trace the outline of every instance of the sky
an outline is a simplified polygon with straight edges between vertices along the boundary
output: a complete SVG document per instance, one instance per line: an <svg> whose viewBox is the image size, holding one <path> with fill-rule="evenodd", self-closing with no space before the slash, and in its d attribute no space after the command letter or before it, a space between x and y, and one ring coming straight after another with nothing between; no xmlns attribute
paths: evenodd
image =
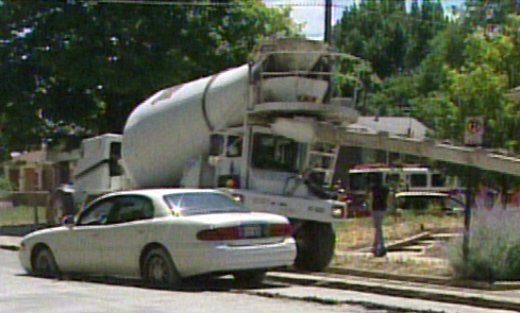
<svg viewBox="0 0 520 313"><path fill-rule="evenodd" d="M305 34L307 38L320 40L323 39L324 27L324 6L325 0L262 0L269 6L278 7L284 5L292 6L291 16L297 23L304 23L303 33ZM332 10L332 22L334 25L336 21L340 19L345 8L351 5L359 0L332 0L333 7ZM454 6L458 7L464 5L464 0L441 0L445 10ZM410 5L411 0L407 0L407 4Z"/></svg>

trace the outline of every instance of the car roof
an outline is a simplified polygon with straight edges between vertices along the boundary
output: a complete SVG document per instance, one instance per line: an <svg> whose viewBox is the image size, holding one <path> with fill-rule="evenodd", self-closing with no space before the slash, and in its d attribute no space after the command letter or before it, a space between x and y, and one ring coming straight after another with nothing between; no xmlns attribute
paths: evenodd
<svg viewBox="0 0 520 313"><path fill-rule="evenodd" d="M420 174L429 172L432 170L431 169L423 167L408 167L406 168L360 168L356 169L356 168L349 170L350 175L351 174L366 173L401 173L412 174L416 173Z"/></svg>
<svg viewBox="0 0 520 313"><path fill-rule="evenodd" d="M137 189L133 190L121 191L109 193L103 196L104 197L118 196L127 195L139 195L151 197L153 198L158 197L162 197L166 195L181 193L221 193L223 192L213 189L204 189L182 188L158 188L156 189Z"/></svg>
<svg viewBox="0 0 520 313"><path fill-rule="evenodd" d="M449 195L445 193L437 192L416 191L415 191L411 191L407 192L400 192L395 195L397 197L416 197L420 196L429 197L449 197Z"/></svg>

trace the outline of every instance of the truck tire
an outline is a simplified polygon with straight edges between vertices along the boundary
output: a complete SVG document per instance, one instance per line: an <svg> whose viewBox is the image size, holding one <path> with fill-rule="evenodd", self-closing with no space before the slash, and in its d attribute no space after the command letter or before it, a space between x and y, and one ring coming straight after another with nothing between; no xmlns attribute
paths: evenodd
<svg viewBox="0 0 520 313"><path fill-rule="evenodd" d="M73 214L74 212L72 195L61 191L56 191L51 196L49 205L48 205L46 213L47 223L49 226L53 226L60 225L64 216L69 214Z"/></svg>
<svg viewBox="0 0 520 313"><path fill-rule="evenodd" d="M334 231L330 223L312 222L307 222L302 225L295 235L297 246L297 256L295 260L295 267L302 270L311 271L321 271L331 262L334 252L336 239Z"/></svg>

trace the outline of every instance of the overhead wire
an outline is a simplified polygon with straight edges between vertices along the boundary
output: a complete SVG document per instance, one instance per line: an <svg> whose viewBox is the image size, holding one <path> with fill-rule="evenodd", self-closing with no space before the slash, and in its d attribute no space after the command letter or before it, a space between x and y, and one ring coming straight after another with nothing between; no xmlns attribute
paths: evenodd
<svg viewBox="0 0 520 313"><path fill-rule="evenodd" d="M126 4L139 5L162 6L160 5L173 6L226 7L232 7L237 6L237 2L220 2L196 0L194 1L170 0L78 0L78 2L93 4ZM269 6L290 7L325 7L325 2L322 0L300 0L296 1L278 0L262 0L261 2ZM344 11L352 8L354 4L359 5L360 0L337 0L332 2L333 16L333 21L339 21ZM409 14L396 11L390 15L386 15L385 18L414 20L420 22L431 25L445 26L445 23L432 20L427 20L409 15ZM462 2L460 6L463 6L467 9L471 9L484 10L488 2L482 4ZM381 15L380 11L363 8L363 14ZM442 3L438 0L419 0L420 5L427 3L433 4ZM380 2L380 0L364 0L364 2ZM319 36L318 34L308 34L313 37ZM339 8L342 12L338 13ZM74 2L73 0L68 0Z"/></svg>

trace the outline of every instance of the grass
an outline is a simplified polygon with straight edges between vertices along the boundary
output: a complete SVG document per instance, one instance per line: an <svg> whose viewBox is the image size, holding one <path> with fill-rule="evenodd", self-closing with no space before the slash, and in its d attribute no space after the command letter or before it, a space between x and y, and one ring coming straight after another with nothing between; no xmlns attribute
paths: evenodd
<svg viewBox="0 0 520 313"><path fill-rule="evenodd" d="M428 259L414 258L416 259L404 258L388 258L390 257L377 258L365 255L348 255L346 256L336 257L331 266L336 266L365 271L371 271L395 274L400 275L409 275L426 276L445 277L447 278L452 276L452 270L447 261L441 259L437 262Z"/></svg>
<svg viewBox="0 0 520 313"><path fill-rule="evenodd" d="M0 226L24 225L31 224L35 224L35 208L28 206L16 206L18 207L4 208L0 208ZM38 223L46 223L46 207L37 207Z"/></svg>
<svg viewBox="0 0 520 313"><path fill-rule="evenodd" d="M336 225L337 239L337 253L332 265L347 267L360 270L378 271L399 274L425 275L451 277L452 270L447 259L444 245L436 244L423 256L414 258L394 256L390 257L376 258L366 253L355 253L368 250L371 246L374 234L372 219L369 217L352 219L346 222ZM446 216L435 214L422 214L418 215L408 213L401 215L390 215L385 218L384 225L384 236L387 243L402 240L427 231L431 233L446 232L460 232L463 225L463 217Z"/></svg>
<svg viewBox="0 0 520 313"><path fill-rule="evenodd" d="M425 231L436 232L444 231L453 232L460 230L463 225L463 221L462 217L446 216L440 216L425 214L419 215L408 214L399 216L387 216L385 219L383 229L386 242L402 240ZM374 234L372 220L369 216L368 218L359 218L351 219L343 223L336 225L337 239L337 243L339 251L353 251L363 249L371 246Z"/></svg>

